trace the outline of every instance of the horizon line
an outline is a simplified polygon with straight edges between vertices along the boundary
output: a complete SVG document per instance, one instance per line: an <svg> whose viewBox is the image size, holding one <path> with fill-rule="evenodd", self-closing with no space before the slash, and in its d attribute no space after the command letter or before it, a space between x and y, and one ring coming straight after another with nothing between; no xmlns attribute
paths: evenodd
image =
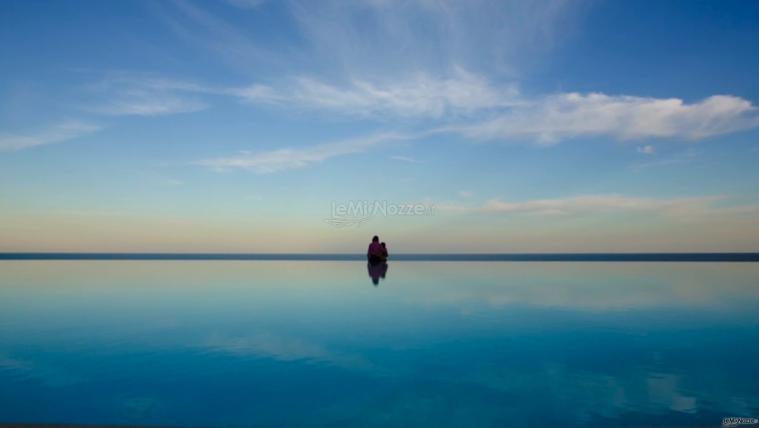
<svg viewBox="0 0 759 428"><path fill-rule="evenodd" d="M584 252L532 252L528 253L393 253L388 261L580 261L681 262L759 262L759 252ZM179 252L0 252L0 260L183 260L214 261L233 260L332 261L355 261L366 260L366 255L362 253L265 253Z"/></svg>

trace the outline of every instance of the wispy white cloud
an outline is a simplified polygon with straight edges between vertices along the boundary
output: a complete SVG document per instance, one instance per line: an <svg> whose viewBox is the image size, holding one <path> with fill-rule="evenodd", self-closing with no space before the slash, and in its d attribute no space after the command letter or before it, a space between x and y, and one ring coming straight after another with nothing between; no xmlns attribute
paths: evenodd
<svg viewBox="0 0 759 428"><path fill-rule="evenodd" d="M395 155L390 157L390 159L408 163L421 163L421 161L420 161L415 158L407 156Z"/></svg>
<svg viewBox="0 0 759 428"><path fill-rule="evenodd" d="M266 0L226 0L227 3L233 6L243 9L253 9L257 8L266 2Z"/></svg>
<svg viewBox="0 0 759 428"><path fill-rule="evenodd" d="M746 211L759 212L759 207L718 207L717 203L727 198L723 196L716 196L661 198L639 197L614 194L595 194L549 199L538 199L523 201L505 201L501 199L492 199L480 205L436 204L437 208L442 211L467 213L514 214L549 215L566 215L604 213L628 213L632 212L678 216L701 215L728 211L737 213Z"/></svg>
<svg viewBox="0 0 759 428"><path fill-rule="evenodd" d="M28 134L0 133L0 151L9 151L20 150L43 145L58 143L78 138L95 132L102 129L100 125L78 121L71 120L59 123L37 132Z"/></svg>
<svg viewBox="0 0 759 428"><path fill-rule="evenodd" d="M124 99L115 100L106 105L92 109L100 114L118 116L155 116L194 112L205 109L207 105L201 101L195 100L188 100L176 97L162 97L158 98L154 95L146 94L131 94Z"/></svg>
<svg viewBox="0 0 759 428"><path fill-rule="evenodd" d="M461 65L471 69L491 69L502 75L519 73L521 64L551 48L555 41L567 40L583 8L564 0L525 1L513 0L500 1L476 0L409 1L381 0L347 2L338 0L316 1L289 1L290 9L308 48L307 53L315 66L335 74L373 78L388 76L399 79L410 70L439 70Z"/></svg>
<svg viewBox="0 0 759 428"><path fill-rule="evenodd" d="M239 72L281 80L273 85L260 81L233 91L239 96L258 102L274 103L299 108L325 109L355 115L377 115L438 117L448 114L460 114L509 104L516 90L508 84L492 88L480 75L464 71L498 67L498 79L510 73L514 56L541 51L546 46L550 46L557 31L565 37L574 13L565 0L546 0L539 2L442 1L426 2L382 1L348 2L330 0L318 3L295 0L284 2L291 19L286 29L302 36L303 44L261 43L265 38L255 26L244 27L195 1L177 0L167 5L154 6L157 12L177 35L195 47L205 48L234 64ZM261 0L227 0L230 4L244 8L257 8ZM294 70L308 69L307 74L291 75Z"/></svg>
<svg viewBox="0 0 759 428"><path fill-rule="evenodd" d="M614 96L598 93L585 94L573 93L564 93L535 100L502 113L498 117L474 124L455 126L447 129L475 139L527 139L543 144L553 144L566 139L584 136L607 136L622 140L675 137L693 140L759 127L759 114L751 102L736 96L716 95L695 103L688 104L677 98L648 98L633 96Z"/></svg>
<svg viewBox="0 0 759 428"><path fill-rule="evenodd" d="M155 116L194 112L206 109L208 104L198 97L202 94L213 94L219 90L189 81L165 77L151 73L131 72L109 72L98 82L88 86L89 91L96 95L98 99L85 109L98 114L113 116Z"/></svg>
<svg viewBox="0 0 759 428"><path fill-rule="evenodd" d="M249 101L275 104L299 109L306 108L336 112L347 115L364 116L421 117L439 118L443 116L456 116L469 114L499 107L511 106L515 103L518 92L516 86L494 87L485 78L457 67L451 77L438 78L422 73L397 81L378 83L355 79L344 85L329 84L311 77L300 77L289 80L279 87L256 84L236 90L234 94Z"/></svg>
<svg viewBox="0 0 759 428"><path fill-rule="evenodd" d="M297 148L285 148L254 153L243 152L233 156L207 159L196 162L196 164L219 170L240 169L247 169L262 174L272 173L284 170L295 169L322 162L330 158L363 152L372 147L380 144L410 138L399 134L379 134L368 137L332 142Z"/></svg>
<svg viewBox="0 0 759 428"><path fill-rule="evenodd" d="M286 60L275 47L258 42L255 31L256 27L246 27L235 24L213 13L205 8L202 3L195 3L185 0L176 0L172 2L157 2L149 4L157 16L165 21L171 31L192 48L201 48L203 54L210 53L238 70L248 72L259 67L263 64L270 69ZM252 9L260 5L263 1L249 0L228 0L228 3L239 8Z"/></svg>
<svg viewBox="0 0 759 428"><path fill-rule="evenodd" d="M686 164L692 162L703 153L702 151L690 149L689 150L646 162L641 162L633 164L632 167L635 170L641 170L656 167L662 167L680 164Z"/></svg>
<svg viewBox="0 0 759 428"><path fill-rule="evenodd" d="M650 155L655 154L655 147L651 145L646 145L644 146L638 146L636 150L637 152L641 154Z"/></svg>

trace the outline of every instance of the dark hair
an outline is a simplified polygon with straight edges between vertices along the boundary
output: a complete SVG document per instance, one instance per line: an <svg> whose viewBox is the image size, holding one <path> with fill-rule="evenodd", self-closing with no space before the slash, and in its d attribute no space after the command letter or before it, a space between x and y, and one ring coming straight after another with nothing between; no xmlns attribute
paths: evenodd
<svg viewBox="0 0 759 428"><path fill-rule="evenodd" d="M376 234L374 237L373 235L372 242L378 242L379 240L379 238Z"/></svg>
<svg viewBox="0 0 759 428"><path fill-rule="evenodd" d="M381 242L381 244L384 248L386 245L386 243L385 242Z"/></svg>

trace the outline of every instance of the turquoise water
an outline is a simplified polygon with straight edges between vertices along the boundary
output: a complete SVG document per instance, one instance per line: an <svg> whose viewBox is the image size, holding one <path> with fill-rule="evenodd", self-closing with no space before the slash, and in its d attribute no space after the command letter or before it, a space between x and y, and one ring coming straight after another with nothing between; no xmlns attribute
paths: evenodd
<svg viewBox="0 0 759 428"><path fill-rule="evenodd" d="M351 261L0 261L0 422L201 426L403 426L434 427L487 426L505 427L719 426L725 416L759 417L759 263L392 262L375 286L364 263Z"/></svg>

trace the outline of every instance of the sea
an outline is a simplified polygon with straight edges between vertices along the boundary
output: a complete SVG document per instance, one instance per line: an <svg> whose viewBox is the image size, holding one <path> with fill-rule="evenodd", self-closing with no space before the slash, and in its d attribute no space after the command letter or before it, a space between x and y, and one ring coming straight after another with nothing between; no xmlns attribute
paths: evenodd
<svg viewBox="0 0 759 428"><path fill-rule="evenodd" d="M0 426L19 424L54 424L91 426L248 427L714 427L758 424L759 406L759 254L567 254L393 255L386 264L368 264L362 255L248 254L140 254L0 253Z"/></svg>

